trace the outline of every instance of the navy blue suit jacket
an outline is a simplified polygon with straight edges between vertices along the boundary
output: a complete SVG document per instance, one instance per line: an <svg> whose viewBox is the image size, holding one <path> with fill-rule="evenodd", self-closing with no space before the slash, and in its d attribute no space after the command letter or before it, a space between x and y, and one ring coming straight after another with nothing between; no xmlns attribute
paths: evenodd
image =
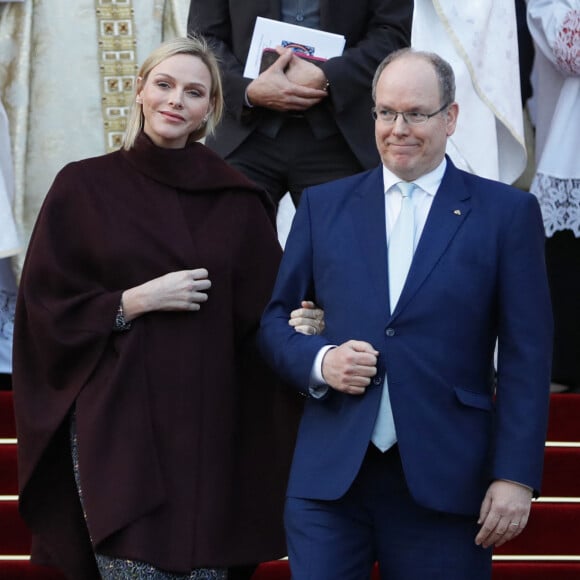
<svg viewBox="0 0 580 580"><path fill-rule="evenodd" d="M363 396L347 395L331 389L324 399L308 398L300 429L288 490L290 496L317 499L337 499L346 492L358 472L371 438L386 373L404 472L412 495L423 506L451 513L477 514L489 482L498 478L516 481L540 490L548 409L552 334L552 318L544 260L544 232L537 199L526 192L458 170L448 158L446 173L435 197L404 288L394 313L389 312L384 192L381 167L334 182L306 189L294 220L271 301L264 314L260 334L261 351L279 374L307 395L310 373L317 351L326 344L340 344L350 339L368 341L380 352L376 377ZM305 336L294 332L287 322L291 310L305 297L325 308L326 330L322 336ZM500 340L496 392L494 388L494 345Z"/></svg>

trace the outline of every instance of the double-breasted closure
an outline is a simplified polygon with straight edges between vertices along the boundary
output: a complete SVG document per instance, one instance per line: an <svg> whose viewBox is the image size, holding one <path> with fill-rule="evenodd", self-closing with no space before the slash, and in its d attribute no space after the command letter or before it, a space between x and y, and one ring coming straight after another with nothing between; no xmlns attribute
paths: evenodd
<svg viewBox="0 0 580 580"><path fill-rule="evenodd" d="M329 93L330 109L338 127L363 167L371 169L379 160L374 142L371 138L373 127L370 112L372 106L371 83L376 67L387 54L410 44L413 2L397 0L364 0L357 2L338 2L331 0L320 0L320 28L325 31L344 35L346 40L345 49L342 56L330 59L322 66L331 87ZM221 62L226 108L226 113L214 136L207 139L207 144L221 155L226 156L239 146L258 125L261 118L260 108L249 110L244 108L244 93L251 79L242 77L256 18L259 16L276 20L281 18L280 0L191 0L188 27L189 33L200 33L210 41Z"/></svg>
<svg viewBox="0 0 580 580"><path fill-rule="evenodd" d="M530 194L456 169L449 159L445 175L435 197L395 312L389 312L384 191L381 168L305 190L293 223L272 299L262 319L260 342L264 354L276 370L307 395L311 366L320 347L353 339L368 341L379 351L377 374L363 396L347 395L332 389L324 399L308 398L301 424L288 490L290 496L317 499L337 499L346 492L358 472L371 438L386 374L404 472L412 495L422 506L451 513L477 514L488 484L499 477L540 489L548 406L552 324L543 253L544 237L538 203ZM286 321L292 304L305 297L315 300L325 311L326 331L322 336L306 337L293 334ZM494 345L500 340L496 378L494 370Z"/></svg>

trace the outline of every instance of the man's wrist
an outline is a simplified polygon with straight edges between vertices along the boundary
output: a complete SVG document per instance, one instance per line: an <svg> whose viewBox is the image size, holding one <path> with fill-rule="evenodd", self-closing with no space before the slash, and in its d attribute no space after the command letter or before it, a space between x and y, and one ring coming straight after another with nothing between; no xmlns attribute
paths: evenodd
<svg viewBox="0 0 580 580"><path fill-rule="evenodd" d="M499 481L503 481L505 482L514 484L519 486L529 491L532 496L534 491L533 488L525 484L516 481L505 479L499 479Z"/></svg>
<svg viewBox="0 0 580 580"><path fill-rule="evenodd" d="M313 365L311 370L310 381L310 386L321 386L326 384L322 371L322 366L323 360L327 352L332 349L336 347L336 345L326 345L319 350L314 360Z"/></svg>
<svg viewBox="0 0 580 580"><path fill-rule="evenodd" d="M244 92L244 106L248 108L254 108L254 106L251 102L248 95L248 88L247 86Z"/></svg>

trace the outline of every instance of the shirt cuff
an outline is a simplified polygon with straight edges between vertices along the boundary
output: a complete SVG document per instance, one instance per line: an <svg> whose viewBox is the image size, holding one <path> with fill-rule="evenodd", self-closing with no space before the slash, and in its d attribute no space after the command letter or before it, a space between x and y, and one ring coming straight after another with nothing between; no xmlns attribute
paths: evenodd
<svg viewBox="0 0 580 580"><path fill-rule="evenodd" d="M248 91L247 87L244 92L244 103L245 107L250 108L254 108L254 105L251 104L249 100L247 92L249 92Z"/></svg>
<svg viewBox="0 0 580 580"><path fill-rule="evenodd" d="M533 495L533 488L527 485L516 481L505 479L500 479L500 481L504 481L506 482L515 484L526 489L532 493Z"/></svg>
<svg viewBox="0 0 580 580"><path fill-rule="evenodd" d="M324 357L329 350L336 347L334 345L327 345L319 350L316 356L312 367L308 389L310 395L315 398L321 398L325 396L329 388L324 379L322 372L322 362Z"/></svg>

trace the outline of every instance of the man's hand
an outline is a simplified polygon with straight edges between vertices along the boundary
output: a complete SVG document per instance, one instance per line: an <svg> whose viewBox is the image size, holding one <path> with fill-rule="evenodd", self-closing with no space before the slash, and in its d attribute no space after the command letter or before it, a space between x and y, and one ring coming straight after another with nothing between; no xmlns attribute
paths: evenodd
<svg viewBox="0 0 580 580"><path fill-rule="evenodd" d="M327 79L322 69L311 62L294 54L291 59L285 73L287 78L292 82L302 86L325 90Z"/></svg>
<svg viewBox="0 0 580 580"><path fill-rule="evenodd" d="M316 306L313 301L301 301L301 308L293 310L290 318L288 322L296 331L306 335L314 335L321 334L324 330L325 326L324 319L324 311Z"/></svg>
<svg viewBox="0 0 580 580"><path fill-rule="evenodd" d="M336 390L353 395L363 395L371 380L376 373L377 358L379 353L368 342L351 340L335 348L330 349L325 355L322 362L322 374L326 383Z"/></svg>
<svg viewBox="0 0 580 580"><path fill-rule="evenodd" d="M279 111L303 111L320 102L328 94L323 89L303 86L288 79L284 71L294 56L292 49L279 50L280 56L275 62L248 85L247 90L247 97L252 106L258 106Z"/></svg>
<svg viewBox="0 0 580 580"><path fill-rule="evenodd" d="M484 547L499 546L516 537L522 532L528 521L531 505L532 492L526 487L513 482L502 480L496 480L490 486L482 503L478 523L482 526L475 539L475 543Z"/></svg>

